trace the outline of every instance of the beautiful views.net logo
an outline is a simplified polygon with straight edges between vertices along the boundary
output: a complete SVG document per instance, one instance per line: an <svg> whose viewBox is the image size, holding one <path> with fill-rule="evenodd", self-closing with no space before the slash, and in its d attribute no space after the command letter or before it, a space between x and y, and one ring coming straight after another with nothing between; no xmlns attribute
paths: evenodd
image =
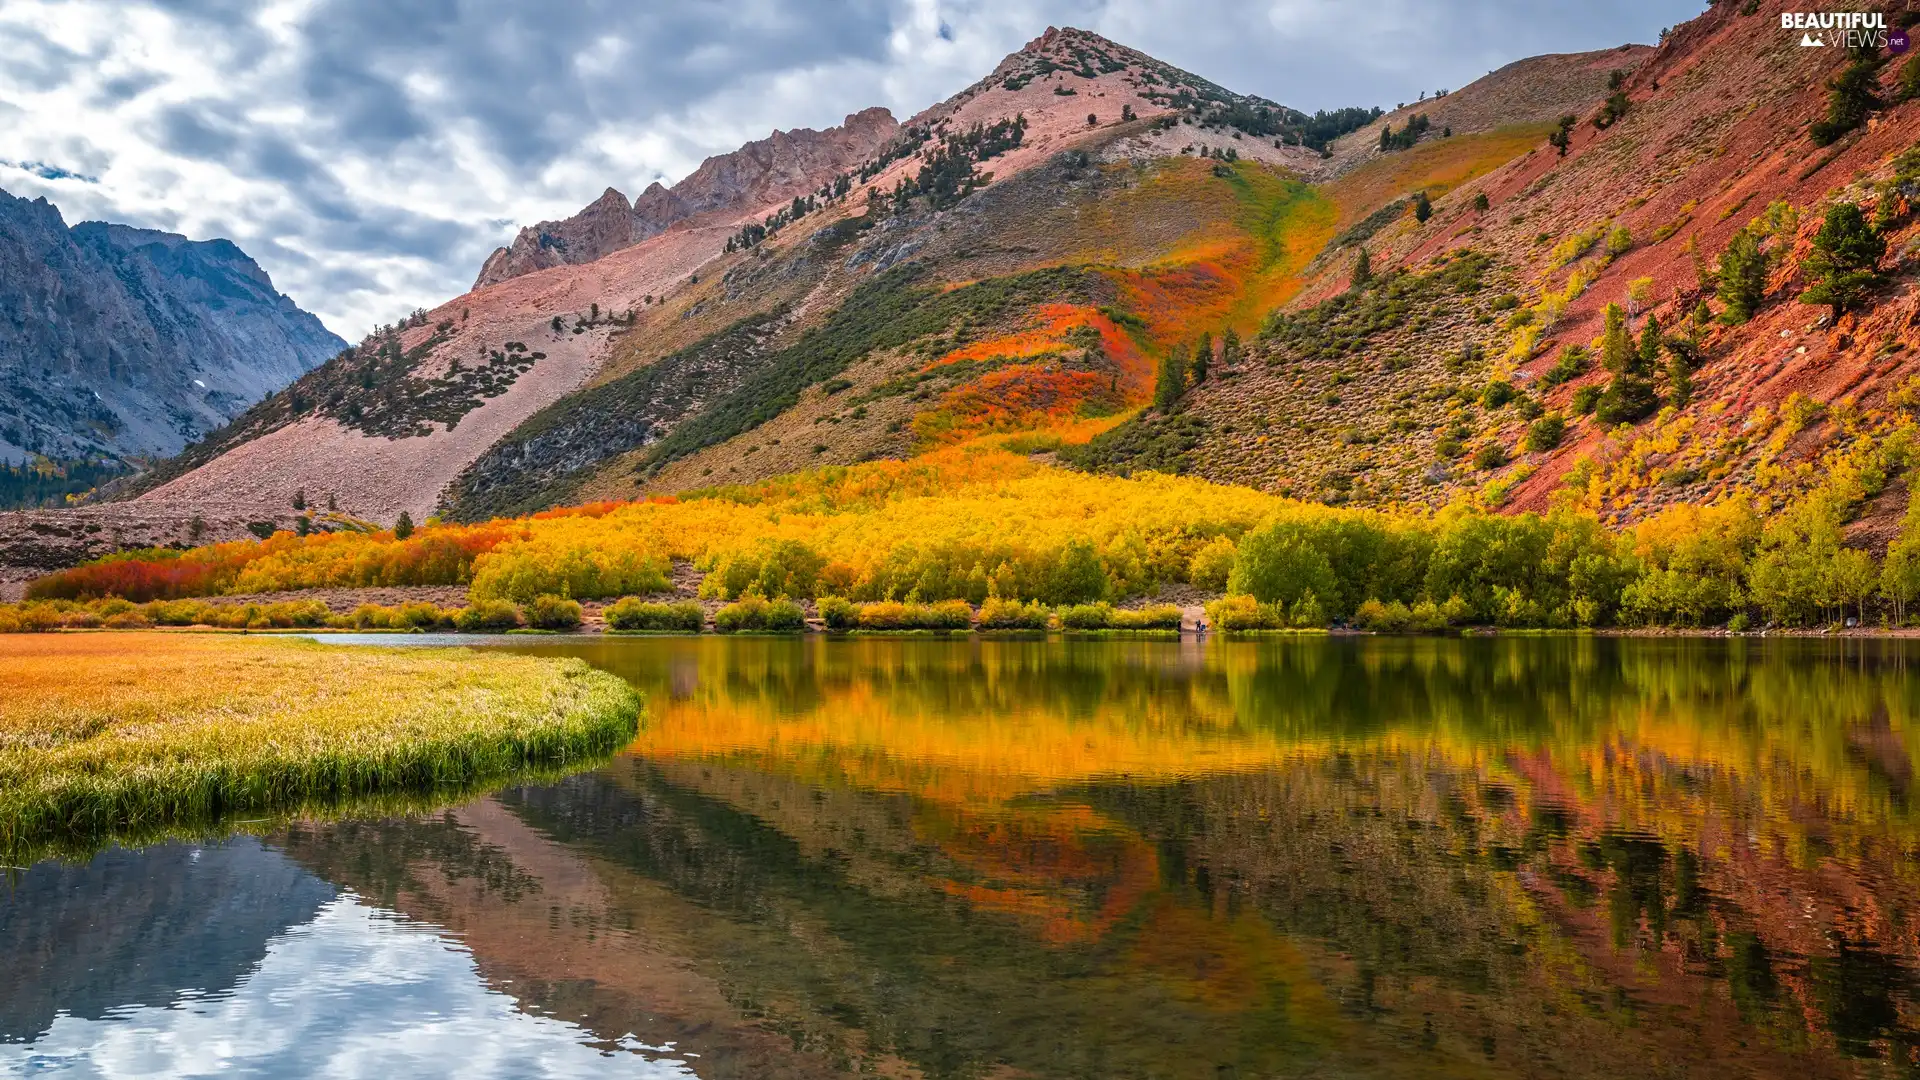
<svg viewBox="0 0 1920 1080"><path fill-rule="evenodd" d="M1889 29L1883 12L1783 12L1780 17L1782 29L1801 32L1802 47L1820 47L1833 46L1850 49L1884 48L1896 53L1904 52L1909 44L1908 31Z"/></svg>

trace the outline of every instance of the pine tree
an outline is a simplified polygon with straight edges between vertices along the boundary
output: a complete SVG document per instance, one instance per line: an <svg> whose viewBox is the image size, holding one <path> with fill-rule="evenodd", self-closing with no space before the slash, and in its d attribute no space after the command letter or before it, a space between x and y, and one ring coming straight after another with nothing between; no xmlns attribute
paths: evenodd
<svg viewBox="0 0 1920 1080"><path fill-rule="evenodd" d="M1885 61L1878 49L1857 51L1854 60L1829 84L1831 92L1826 116L1810 125L1809 134L1815 146L1827 146L1862 125L1869 113L1885 106L1878 94L1879 71Z"/></svg>
<svg viewBox="0 0 1920 1080"><path fill-rule="evenodd" d="M1760 237L1753 229L1744 227L1736 231L1719 260L1715 275L1718 296L1725 306L1722 319L1730 323L1743 323L1751 319L1764 300L1771 259L1770 254L1762 248Z"/></svg>
<svg viewBox="0 0 1920 1080"><path fill-rule="evenodd" d="M1371 268L1369 252L1363 246L1359 250L1351 278L1351 284L1354 289L1363 289L1371 282L1373 275Z"/></svg>
<svg viewBox="0 0 1920 1080"><path fill-rule="evenodd" d="M1618 304L1608 303L1604 313L1604 326L1601 343L1602 363L1605 369L1614 375L1631 374L1635 366L1636 355L1631 336L1626 329L1624 313Z"/></svg>
<svg viewBox="0 0 1920 1080"><path fill-rule="evenodd" d="M1562 116L1558 121L1556 128L1548 137L1549 144L1557 148L1559 157L1565 157L1570 146L1571 133L1577 122L1577 117L1570 114Z"/></svg>
<svg viewBox="0 0 1920 1080"><path fill-rule="evenodd" d="M1490 207L1490 201L1488 195L1484 192L1480 192L1475 195L1473 205L1476 211L1481 212L1486 212Z"/></svg>
<svg viewBox="0 0 1920 1080"><path fill-rule="evenodd" d="M293 495L291 502L292 508L297 511L306 511L307 505L304 493L304 489L298 489Z"/></svg>
<svg viewBox="0 0 1920 1080"><path fill-rule="evenodd" d="M1684 408L1690 400L1692 392L1691 370L1686 358L1680 352L1675 352L1670 355L1667 369L1668 391L1668 403L1676 409Z"/></svg>
<svg viewBox="0 0 1920 1080"><path fill-rule="evenodd" d="M1429 198L1423 190L1414 194L1413 211L1417 222L1424 223L1430 218L1432 212Z"/></svg>
<svg viewBox="0 0 1920 1080"><path fill-rule="evenodd" d="M1155 407L1163 413L1171 411L1185 393L1188 364L1186 357L1181 349L1175 347L1161 362L1156 385L1154 400Z"/></svg>
<svg viewBox="0 0 1920 1080"><path fill-rule="evenodd" d="M1649 375L1656 370L1664 339L1657 316L1649 315L1644 326L1638 345L1638 363L1634 374Z"/></svg>
<svg viewBox="0 0 1920 1080"><path fill-rule="evenodd" d="M1222 341L1222 365L1226 370L1231 371L1237 368L1243 353L1242 344L1235 330L1229 327L1224 333Z"/></svg>
<svg viewBox="0 0 1920 1080"><path fill-rule="evenodd" d="M1814 239L1814 254L1807 260L1806 267L1815 281L1801 296L1802 303L1830 305L1835 321L1883 280L1875 267L1886 251L1886 238L1867 221L1857 204L1837 203L1829 209L1821 228Z"/></svg>
<svg viewBox="0 0 1920 1080"><path fill-rule="evenodd" d="M1203 334L1192 358L1190 386L1199 386L1206 381L1213 356L1213 343L1210 335Z"/></svg>
<svg viewBox="0 0 1920 1080"><path fill-rule="evenodd" d="M408 512L402 511L397 519L394 529L395 540L406 540L414 533L414 525Z"/></svg>

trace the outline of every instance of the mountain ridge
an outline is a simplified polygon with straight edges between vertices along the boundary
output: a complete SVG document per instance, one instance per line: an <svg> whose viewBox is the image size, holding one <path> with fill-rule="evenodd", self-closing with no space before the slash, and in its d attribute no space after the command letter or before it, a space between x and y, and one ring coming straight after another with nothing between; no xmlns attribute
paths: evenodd
<svg viewBox="0 0 1920 1080"><path fill-rule="evenodd" d="M0 394L0 456L127 457L173 454L343 348L345 343L276 289L264 269L226 239L195 241L176 234L90 220L68 227L58 208L43 197L29 201L0 191Z"/></svg>

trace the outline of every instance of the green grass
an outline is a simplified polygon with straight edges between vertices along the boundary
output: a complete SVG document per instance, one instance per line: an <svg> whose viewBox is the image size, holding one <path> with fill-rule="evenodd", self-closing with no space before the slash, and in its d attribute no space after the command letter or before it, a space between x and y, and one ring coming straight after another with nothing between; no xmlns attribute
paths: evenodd
<svg viewBox="0 0 1920 1080"><path fill-rule="evenodd" d="M454 799L526 771L578 768L603 759L635 732L641 702L628 683L578 662L449 649L346 648L302 641L154 633L26 635L0 637L0 858L17 866L45 854L81 854L105 844L204 830L234 816L295 812L324 814L346 802L367 799Z"/></svg>

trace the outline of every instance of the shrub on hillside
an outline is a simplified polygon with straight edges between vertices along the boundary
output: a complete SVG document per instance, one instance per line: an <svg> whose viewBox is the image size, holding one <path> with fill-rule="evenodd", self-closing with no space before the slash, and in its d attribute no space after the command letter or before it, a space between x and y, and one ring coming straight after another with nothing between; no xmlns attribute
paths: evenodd
<svg viewBox="0 0 1920 1080"><path fill-rule="evenodd" d="M648 602L635 597L625 597L606 607L603 616L609 629L620 631L664 631L697 633L705 626L705 614L700 604L691 600L672 603Z"/></svg>
<svg viewBox="0 0 1920 1080"><path fill-rule="evenodd" d="M551 595L540 595L525 607L526 624L536 629L559 630L570 630L578 627L582 620L582 611L580 603L568 598Z"/></svg>
<svg viewBox="0 0 1920 1080"><path fill-rule="evenodd" d="M770 600L757 593L750 593L720 609L714 616L714 627L719 633L752 632L795 633L805 630L805 613L797 603L785 598Z"/></svg>

